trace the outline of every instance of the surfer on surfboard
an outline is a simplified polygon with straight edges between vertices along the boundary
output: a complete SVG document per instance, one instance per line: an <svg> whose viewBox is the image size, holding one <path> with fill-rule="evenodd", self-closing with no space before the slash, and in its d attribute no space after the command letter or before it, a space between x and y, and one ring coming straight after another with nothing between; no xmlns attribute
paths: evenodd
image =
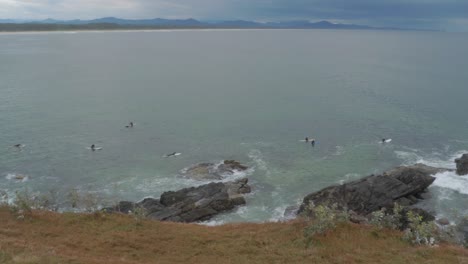
<svg viewBox="0 0 468 264"><path fill-rule="evenodd" d="M96 150L95 144L92 144L90 148L93 152L94 151Z"/></svg>
<svg viewBox="0 0 468 264"><path fill-rule="evenodd" d="M165 158L178 156L182 154L180 153L174 152L170 154L167 154L164 156Z"/></svg>

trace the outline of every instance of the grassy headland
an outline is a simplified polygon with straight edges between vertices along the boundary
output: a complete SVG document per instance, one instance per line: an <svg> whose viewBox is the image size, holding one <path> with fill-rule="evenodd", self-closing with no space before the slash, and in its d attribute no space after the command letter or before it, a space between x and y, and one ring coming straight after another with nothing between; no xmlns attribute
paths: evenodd
<svg viewBox="0 0 468 264"><path fill-rule="evenodd" d="M289 222L256 224L246 223L210 227L193 224L184 224L135 219L127 215L97 213L91 214L55 213L43 211L35 211L29 216L20 220L6 207L0 207L0 263L228 263L468 263L468 250L455 246L443 244L436 247L413 246L401 239L401 232L390 230L376 230L371 227L352 224L344 224L322 235L315 236L313 245L307 248L304 237L304 229L306 222L297 220Z"/></svg>

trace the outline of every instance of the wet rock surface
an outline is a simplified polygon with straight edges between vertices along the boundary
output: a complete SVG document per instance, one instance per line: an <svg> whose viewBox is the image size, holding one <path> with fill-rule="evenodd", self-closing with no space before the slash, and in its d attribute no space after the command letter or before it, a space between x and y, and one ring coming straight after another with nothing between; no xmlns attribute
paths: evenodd
<svg viewBox="0 0 468 264"><path fill-rule="evenodd" d="M457 174L461 176L466 175L468 175L468 154L463 154L460 158L456 159L455 160L457 170L456 168L456 170Z"/></svg>
<svg viewBox="0 0 468 264"><path fill-rule="evenodd" d="M404 166L393 169L378 175L371 175L362 179L343 184L343 185L332 186L310 194L305 197L299 209L298 213L307 213L307 207L312 203L315 205L328 205L337 204L338 208L345 208L354 212L358 215L365 216L375 211L385 208L391 210L396 203L407 206L414 205L423 198L422 194L426 191L427 187L431 185L435 179L432 175L446 170L419 164L411 166ZM425 218L433 220L429 213L424 212Z"/></svg>
<svg viewBox="0 0 468 264"><path fill-rule="evenodd" d="M181 176L192 179L201 181L206 180L221 180L228 176L229 176L237 172L247 171L248 167L241 164L241 163L234 160L225 160L222 162L217 164L215 163L199 163L181 171Z"/></svg>
<svg viewBox="0 0 468 264"><path fill-rule="evenodd" d="M247 177L235 181L223 183L221 182L214 183L214 182L196 187L187 188L177 191L171 191L163 193L159 199L148 198L136 203L133 202L123 201L113 208L106 208L105 211L110 212L132 213L136 210L143 210L146 217L152 219L164 221L183 222L195 222L208 220L217 214L231 210L238 206L247 204L243 195L251 192Z"/></svg>

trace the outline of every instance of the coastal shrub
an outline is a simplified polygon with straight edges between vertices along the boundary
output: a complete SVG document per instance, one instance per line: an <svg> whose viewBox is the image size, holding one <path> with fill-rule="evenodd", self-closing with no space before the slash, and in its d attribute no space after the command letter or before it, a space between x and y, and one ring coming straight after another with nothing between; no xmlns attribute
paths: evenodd
<svg viewBox="0 0 468 264"><path fill-rule="evenodd" d="M323 234L329 230L333 229L340 223L349 222L349 212L345 209L338 209L337 203L330 206L322 205L315 206L312 202L306 209L307 214L310 222L309 223L304 230L304 236L306 240L306 245L310 246L313 240L313 237L318 234Z"/></svg>
<svg viewBox="0 0 468 264"><path fill-rule="evenodd" d="M89 193L89 192L85 194L84 194L81 199L82 201L82 206L85 211L89 212L93 212L99 209L99 200L98 196L94 193Z"/></svg>
<svg viewBox="0 0 468 264"><path fill-rule="evenodd" d="M436 237L437 239L437 227L434 222L423 222L423 217L411 211L407 211L407 218L409 223L409 227L405 230L404 239L414 244L423 245L433 245L437 242Z"/></svg>
<svg viewBox="0 0 468 264"><path fill-rule="evenodd" d="M446 242L451 244L455 244L464 245L464 240L463 235L458 232L457 233L457 229L456 225L449 225L445 226L438 226L437 229L438 229L437 236L437 240Z"/></svg>
<svg viewBox="0 0 468 264"><path fill-rule="evenodd" d="M28 189L23 190L25 191L16 191L15 196L16 196L13 203L10 207L11 212L16 216L16 218L21 220L26 218L27 217L31 216L32 212L32 211L36 206L36 201L34 197L28 190Z"/></svg>
<svg viewBox="0 0 468 264"><path fill-rule="evenodd" d="M71 207L74 208L78 208L79 203L80 199L80 197L79 193L77 189L73 189L68 193L67 198L68 202L69 202Z"/></svg>
<svg viewBox="0 0 468 264"><path fill-rule="evenodd" d="M0 190L0 206L4 206L8 205L9 198L8 193L2 190Z"/></svg>
<svg viewBox="0 0 468 264"><path fill-rule="evenodd" d="M147 213L147 211L145 208L139 207L135 207L133 211L131 211L131 215L133 216L135 223L135 225L139 226L142 225L143 221L146 217Z"/></svg>
<svg viewBox="0 0 468 264"><path fill-rule="evenodd" d="M98 196L94 193L90 192L82 193L77 189L73 189L68 193L67 198L68 202L72 208L76 209L80 211L93 212L99 209L99 200Z"/></svg>
<svg viewBox="0 0 468 264"><path fill-rule="evenodd" d="M54 190L50 190L45 194L41 194L40 196L36 197L36 201L38 209L53 211L58 211L58 191Z"/></svg>
<svg viewBox="0 0 468 264"><path fill-rule="evenodd" d="M375 211L371 213L369 223L378 229L389 228L389 229L400 230L403 225L403 213L404 207L396 203L395 203L391 213L387 213L386 207L381 209L382 210Z"/></svg>

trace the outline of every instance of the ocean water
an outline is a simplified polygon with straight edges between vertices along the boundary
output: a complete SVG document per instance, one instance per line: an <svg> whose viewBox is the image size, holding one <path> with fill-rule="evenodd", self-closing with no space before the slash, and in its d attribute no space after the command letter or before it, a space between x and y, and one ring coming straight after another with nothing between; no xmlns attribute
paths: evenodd
<svg viewBox="0 0 468 264"><path fill-rule="evenodd" d="M310 30L171 30L138 32L89 32L0 34L0 193L11 199L16 191L26 190L39 194L58 192L62 208L66 209L65 197L73 190L97 196L102 204L125 200L139 200L145 197L158 197L163 192L206 183L184 179L177 175L181 170L199 162L218 162L224 159L235 159L251 167L245 175L237 174L230 178L247 176L254 191L247 196L247 206L217 217L208 224L244 221L274 221L282 219L285 207L299 203L307 194L333 184L338 184L405 164L420 162L435 166L454 167L453 158L468 150L468 34L428 32ZM468 214L468 178L442 173L430 189L431 198L424 205L439 215ZM317 139L316 147L298 141L307 136ZM162 158L165 154L177 151L183 154L175 158ZM104 148L94 153L87 148L93 143ZM380 138L393 138L390 144L379 144ZM131 120L136 124L132 129L124 128ZM20 151L13 144L25 144Z"/></svg>

